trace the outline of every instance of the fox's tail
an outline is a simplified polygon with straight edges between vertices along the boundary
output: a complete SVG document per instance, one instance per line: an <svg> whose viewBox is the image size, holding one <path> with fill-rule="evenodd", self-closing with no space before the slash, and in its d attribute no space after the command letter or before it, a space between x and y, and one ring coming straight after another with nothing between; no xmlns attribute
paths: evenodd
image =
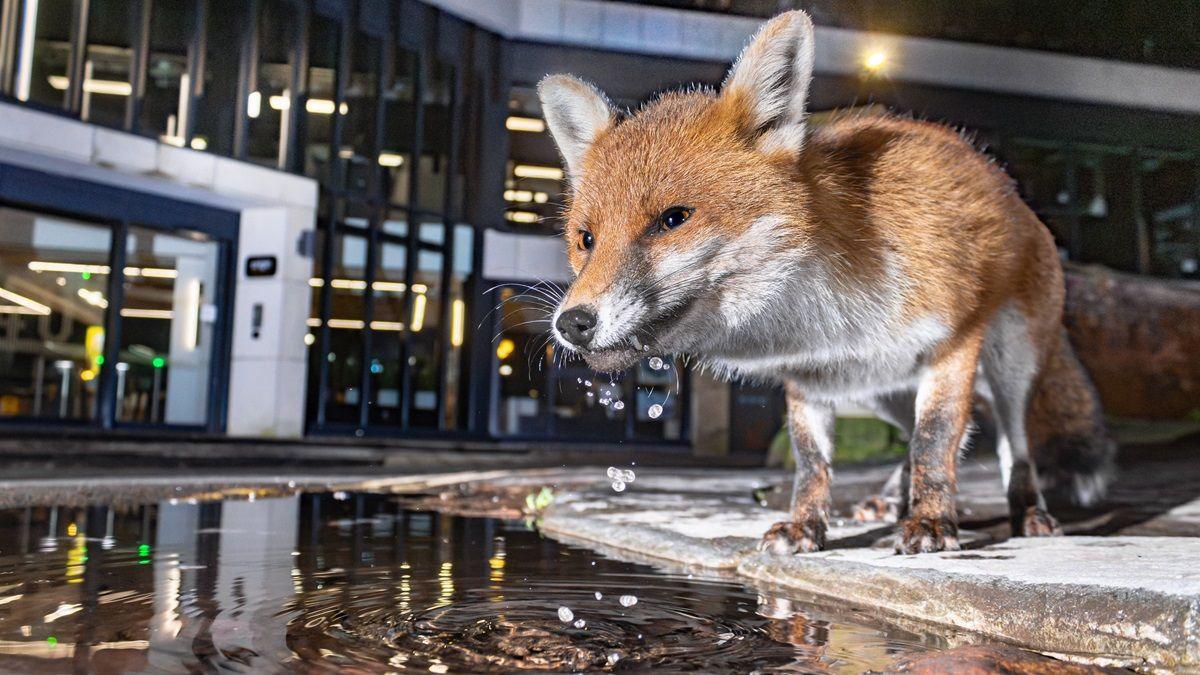
<svg viewBox="0 0 1200 675"><path fill-rule="evenodd" d="M1047 497L1054 499L1066 498L1080 505L1091 505L1103 497L1112 474L1116 447L1105 427L1099 396L1090 378L1072 349L1067 332L1063 329L1040 374L1029 408L1027 424L1032 452Z"/></svg>

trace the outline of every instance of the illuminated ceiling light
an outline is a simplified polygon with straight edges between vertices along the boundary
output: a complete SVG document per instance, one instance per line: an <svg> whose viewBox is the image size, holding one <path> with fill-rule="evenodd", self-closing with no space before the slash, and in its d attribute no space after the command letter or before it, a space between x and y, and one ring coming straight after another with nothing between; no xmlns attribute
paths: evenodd
<svg viewBox="0 0 1200 675"><path fill-rule="evenodd" d="M533 201L536 203L546 203L548 200L548 194L544 192L536 192L533 196Z"/></svg>
<svg viewBox="0 0 1200 675"><path fill-rule="evenodd" d="M412 288L415 293L422 294L428 292L428 287L424 284L418 283L414 283Z"/></svg>
<svg viewBox="0 0 1200 675"><path fill-rule="evenodd" d="M128 82L121 81L88 79L84 81L83 91L92 94L122 96L129 96L132 92L132 85ZM69 85L69 78L61 75L54 75L47 77L51 88L62 91L67 89Z"/></svg>
<svg viewBox="0 0 1200 675"><path fill-rule="evenodd" d="M539 165L529 165L521 164L514 167L514 175L521 178L529 178L553 180L562 180L564 176L563 170L559 167Z"/></svg>
<svg viewBox="0 0 1200 675"><path fill-rule="evenodd" d="M545 122L541 119L535 118L515 116L511 116L506 119L506 129L512 131L538 133L544 132L546 128Z"/></svg>
<svg viewBox="0 0 1200 675"><path fill-rule="evenodd" d="M365 290L367 287L367 282L364 280L342 279L332 279L331 284L332 288L347 290Z"/></svg>
<svg viewBox="0 0 1200 675"><path fill-rule="evenodd" d="M380 166L392 168L401 166L403 164L404 160L403 156L398 154L384 152L379 155L378 162Z"/></svg>
<svg viewBox="0 0 1200 675"><path fill-rule="evenodd" d="M136 318L151 319L170 320L174 318L174 312L170 310L132 308L124 308L120 310L120 316L127 318Z"/></svg>
<svg viewBox="0 0 1200 675"><path fill-rule="evenodd" d="M515 342L509 338L504 338L497 344L496 354L499 359L503 360L512 354L515 349Z"/></svg>
<svg viewBox="0 0 1200 675"><path fill-rule="evenodd" d="M314 317L306 319L306 325L309 327L321 327L321 319Z"/></svg>
<svg viewBox="0 0 1200 675"><path fill-rule="evenodd" d="M365 326L365 322L361 320L343 319L329 319L328 324L329 328L349 329L362 330Z"/></svg>
<svg viewBox="0 0 1200 675"><path fill-rule="evenodd" d="M77 290L77 295L86 302L91 305L101 308L107 308L108 303L101 292L81 288Z"/></svg>
<svg viewBox="0 0 1200 675"><path fill-rule="evenodd" d="M191 148L198 151L203 151L208 149L208 143L206 139L202 137L196 137L191 140L190 145Z"/></svg>
<svg viewBox="0 0 1200 675"><path fill-rule="evenodd" d="M261 115L262 95L259 91L249 93L247 103L247 115L251 118L257 118Z"/></svg>
<svg viewBox="0 0 1200 675"><path fill-rule="evenodd" d="M414 300L413 313L411 324L411 328L412 332L419 332L423 327L425 316L427 301L427 297L422 293L415 296Z"/></svg>
<svg viewBox="0 0 1200 675"><path fill-rule="evenodd" d="M372 284L373 290L381 292L403 293L406 287L403 282L377 281Z"/></svg>
<svg viewBox="0 0 1200 675"><path fill-rule="evenodd" d="M0 305L0 314L32 315L39 316L45 315L45 314L23 306L7 305Z"/></svg>
<svg viewBox="0 0 1200 675"><path fill-rule="evenodd" d="M452 304L452 313L450 339L452 347L461 347L464 337L465 313L465 305L464 301L460 299L455 299Z"/></svg>
<svg viewBox="0 0 1200 675"><path fill-rule="evenodd" d="M338 109L339 114L344 115L348 115L348 105L346 102L342 102L339 106Z"/></svg>
<svg viewBox="0 0 1200 675"><path fill-rule="evenodd" d="M109 266L105 265L82 264L76 263L61 263L41 261L31 261L26 265L30 271L37 272L82 273L106 275L110 272Z"/></svg>
<svg viewBox="0 0 1200 675"><path fill-rule="evenodd" d="M887 64L888 60L888 56L887 52L881 49L873 49L864 54L862 62L864 69L871 73L876 73L881 71Z"/></svg>
<svg viewBox="0 0 1200 675"><path fill-rule="evenodd" d="M308 99L305 104L306 111L313 114L331 115L336 111L336 106L334 100L324 99Z"/></svg>
<svg viewBox="0 0 1200 675"><path fill-rule="evenodd" d="M512 202L525 203L533 201L534 197L533 191L525 190L505 190L503 196L506 201Z"/></svg>
<svg viewBox="0 0 1200 675"><path fill-rule="evenodd" d="M404 330L404 324L400 322L384 321L372 321L370 325L373 331L391 331L398 332Z"/></svg>
<svg viewBox="0 0 1200 675"><path fill-rule="evenodd" d="M338 156L343 159L352 159L355 155L355 151L351 148L344 148L338 151Z"/></svg>
<svg viewBox="0 0 1200 675"><path fill-rule="evenodd" d="M304 344L307 346L311 346L315 343L316 339L315 335L311 333L306 333L304 337Z"/></svg>
<svg viewBox="0 0 1200 675"><path fill-rule="evenodd" d="M510 376L513 372L512 366L508 364L502 364L498 370L499 374L504 377Z"/></svg>
<svg viewBox="0 0 1200 675"><path fill-rule="evenodd" d="M178 277L178 271L174 269L162 268L141 268L141 276L151 278L161 278L174 279Z"/></svg>
<svg viewBox="0 0 1200 675"><path fill-rule="evenodd" d="M510 221L521 223L537 223L541 218L536 213L525 211L510 211L505 213L505 218Z"/></svg>
<svg viewBox="0 0 1200 675"><path fill-rule="evenodd" d="M309 286L314 288L318 288L324 286L324 280L320 278L314 277L309 279Z"/></svg>
<svg viewBox="0 0 1200 675"><path fill-rule="evenodd" d="M51 309L47 306L27 297L0 287L0 299L3 299L22 307L34 314L41 315L50 315ZM7 313L26 313L24 312L4 312Z"/></svg>

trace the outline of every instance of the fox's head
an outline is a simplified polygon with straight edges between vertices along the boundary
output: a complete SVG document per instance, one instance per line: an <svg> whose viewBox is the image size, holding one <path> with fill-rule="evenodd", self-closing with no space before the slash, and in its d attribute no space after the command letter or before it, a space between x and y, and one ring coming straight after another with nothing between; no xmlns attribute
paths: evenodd
<svg viewBox="0 0 1200 675"><path fill-rule="evenodd" d="M646 352L677 354L720 350L768 316L798 253L805 248L806 195L797 183L798 161L805 139L805 105L813 64L812 24L807 15L795 10L767 22L735 62L719 92L691 89L664 95L624 118L600 91L571 75L550 75L538 85L545 118L566 163L570 186L564 237L575 278L551 321L559 345L581 354L595 369L611 371L627 368Z"/></svg>

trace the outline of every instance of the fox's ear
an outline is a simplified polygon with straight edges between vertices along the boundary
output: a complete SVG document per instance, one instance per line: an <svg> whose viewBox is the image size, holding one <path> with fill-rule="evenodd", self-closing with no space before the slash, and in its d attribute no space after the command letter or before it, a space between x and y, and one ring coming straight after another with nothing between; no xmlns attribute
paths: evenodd
<svg viewBox="0 0 1200 675"><path fill-rule="evenodd" d="M756 137L758 146L765 152L780 150L799 151L804 144L807 97L814 64L813 25L808 15L802 11L797 10L784 13L767 22L744 49L732 67L723 85L721 95L722 100L744 107L750 133Z"/></svg>
<svg viewBox="0 0 1200 675"><path fill-rule="evenodd" d="M616 120L616 109L603 93L590 84L571 75L560 74L544 77L538 86L538 92L544 115L557 145L566 162L572 181L578 178L582 156L599 135L613 126Z"/></svg>

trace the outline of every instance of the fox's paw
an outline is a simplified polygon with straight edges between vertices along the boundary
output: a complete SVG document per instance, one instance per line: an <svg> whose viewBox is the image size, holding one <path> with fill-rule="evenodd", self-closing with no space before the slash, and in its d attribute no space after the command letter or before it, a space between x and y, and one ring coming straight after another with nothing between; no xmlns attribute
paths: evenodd
<svg viewBox="0 0 1200 675"><path fill-rule="evenodd" d="M862 500L853 507L852 516L855 521L865 523L885 521L894 523L898 517L898 505L879 496L872 496Z"/></svg>
<svg viewBox="0 0 1200 675"><path fill-rule="evenodd" d="M827 524L819 518L812 518L801 522L786 521L777 523L767 531L759 545L759 550L777 555L787 555L819 551L825 547Z"/></svg>
<svg viewBox="0 0 1200 675"><path fill-rule="evenodd" d="M959 550L957 525L950 520L942 518L937 519L910 517L900 520L895 543L895 553L907 555L941 551L954 551Z"/></svg>
<svg viewBox="0 0 1200 675"><path fill-rule="evenodd" d="M1058 536L1062 534L1062 530L1057 520L1046 511L1035 506L1031 506L1027 509L1021 524L1021 531L1019 536L1032 537Z"/></svg>

